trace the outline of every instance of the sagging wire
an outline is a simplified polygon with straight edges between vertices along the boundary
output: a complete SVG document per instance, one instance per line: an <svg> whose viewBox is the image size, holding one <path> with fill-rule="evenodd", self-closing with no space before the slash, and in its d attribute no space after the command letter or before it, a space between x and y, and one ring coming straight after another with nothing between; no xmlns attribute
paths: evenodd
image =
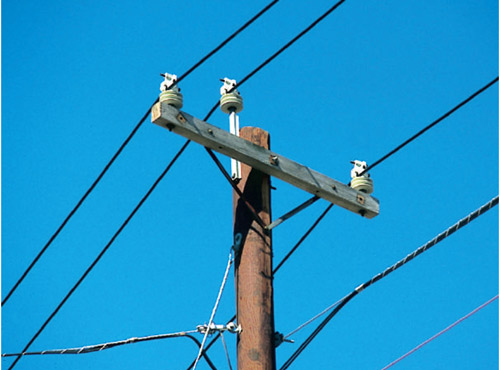
<svg viewBox="0 0 500 370"><path fill-rule="evenodd" d="M194 337L190 334L199 331L197 330L192 330L190 331L185 331L176 333L155 335L143 337L135 337L124 340L105 343L94 345L72 348L48 350L34 352L12 353L1 354L2 357L38 355L55 355L78 354L85 354L109 349L114 347L147 341L166 339L170 338L185 337L190 339L196 343L198 347L201 347L201 343ZM209 366L214 370L216 369L213 363L207 355L203 352L203 356Z"/></svg>
<svg viewBox="0 0 500 370"><path fill-rule="evenodd" d="M189 143L190 142L186 142L177 153L170 162L160 176L154 183L120 227L83 274L74 286L70 290L67 294L28 343L22 351L22 353L26 352L32 344L63 306L70 297L97 264L119 235L144 203L180 156L184 151ZM21 356L18 356L8 369L11 370L16 364L20 360Z"/></svg>
<svg viewBox="0 0 500 370"><path fill-rule="evenodd" d="M148 117L153 107L159 100L158 97L146 112L141 119L110 160L85 193L58 228L28 267L1 302L1 307L5 304L33 267L45 252L79 208L84 201L97 185L108 170ZM175 81L169 88L172 88L189 75L202 64L221 49L234 38L275 5L279 0L272 1L244 24L202 58Z"/></svg>
<svg viewBox="0 0 500 370"><path fill-rule="evenodd" d="M404 265L443 240L461 228L467 225L472 221L498 204L499 200L497 196L459 221L437 236L402 259L375 276L363 284L360 285L334 305L331 306L336 308L323 320L313 332L281 367L280 370L286 370L293 362L336 314L344 306L353 298L362 291L372 285L400 267Z"/></svg>

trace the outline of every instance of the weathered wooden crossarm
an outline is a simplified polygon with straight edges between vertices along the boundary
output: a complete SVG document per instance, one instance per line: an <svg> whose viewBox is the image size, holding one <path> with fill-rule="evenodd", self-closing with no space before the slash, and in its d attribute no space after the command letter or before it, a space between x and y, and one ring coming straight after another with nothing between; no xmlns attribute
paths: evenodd
<svg viewBox="0 0 500 370"><path fill-rule="evenodd" d="M152 122L215 151L235 159L261 171L291 184L297 187L337 205L368 218L372 218L379 214L379 202L376 198L355 190L344 184L330 178L309 168L261 147L190 115L164 103L157 103L152 110Z"/></svg>

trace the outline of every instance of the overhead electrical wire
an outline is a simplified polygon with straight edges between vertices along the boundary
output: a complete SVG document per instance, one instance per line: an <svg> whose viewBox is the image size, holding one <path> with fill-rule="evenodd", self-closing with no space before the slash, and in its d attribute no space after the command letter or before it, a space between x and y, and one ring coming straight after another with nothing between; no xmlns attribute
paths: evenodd
<svg viewBox="0 0 500 370"><path fill-rule="evenodd" d="M21 352L23 353L27 351L31 345L66 302L96 265L112 244L121 232L126 226L150 195L163 178L165 176L176 161L184 151L189 143L188 141L181 148L167 166L160 176L154 183L145 195L126 219L117 231L87 269L77 282L70 290L60 303L47 319ZM9 368L9 370L13 368L22 356L18 356Z"/></svg>
<svg viewBox="0 0 500 370"><path fill-rule="evenodd" d="M492 208L497 205L499 201L499 197L497 196L484 205L463 218L443 232L399 261L394 264L364 283L360 285L340 301L333 310L318 326L283 365L279 370L284 370L288 368L335 315L353 298L362 291L375 283L394 271L412 260L419 255L428 250L432 247L445 239L449 236Z"/></svg>
<svg viewBox="0 0 500 370"><path fill-rule="evenodd" d="M99 255L82 277L66 296L56 309L49 317L39 330L26 346L22 352L26 352L29 347L40 334L46 326L60 309L92 269L112 243L117 236L139 208L167 172L165 171L156 181L152 188L148 191L147 195L143 198L139 204L119 230ZM344 2L346 0L342 0L337 3L289 42L265 61L241 80L238 86L240 86L264 67L311 29ZM186 148L189 144L191 140L187 140L177 155L174 160L174 162ZM207 115L203 120L207 120L215 110L219 104L219 101L215 106ZM22 356L18 356L14 362L8 369L12 369ZM170 167L170 164L167 168L167 171Z"/></svg>
<svg viewBox="0 0 500 370"><path fill-rule="evenodd" d="M498 299L499 295L497 295L490 299L472 311L444 329L439 332L426 340L402 356L392 362L380 370L386 370L398 363L402 360L418 350L424 346L440 336L450 330L454 327L473 315L497 299Z"/></svg>
<svg viewBox="0 0 500 370"><path fill-rule="evenodd" d="M288 43L277 52L249 74L244 78L240 82L237 86L239 86L245 82L266 65L271 61L283 51L285 50L296 41L311 29L340 5L346 0L342 0L337 3L319 18L297 36ZM494 83L498 81L498 77L488 85L484 87L482 91L478 92L456 107L450 112L435 122L429 127L423 130L418 134L415 138L440 121L445 118L480 93L486 89ZM223 44L227 43L232 38L235 36L245 28L277 2L277 0L272 2L257 15L251 20L227 39ZM141 121L136 127L132 133L127 139L109 164L108 169L111 164L135 133L141 124L142 124L149 114L150 110L148 111ZM48 322L46 322L28 345L27 348L33 342L40 333ZM14 289L10 292L6 298L2 303L2 306L7 300L20 283L19 280ZM372 165L368 167L366 171L386 159L389 155L387 156L381 159ZM57 235L56 233L54 236L42 252L37 256L36 260L38 260L41 255L52 241ZM190 141L188 140L184 145L181 150L178 154L175 159L179 156L182 151L186 148ZM182 79L189 73L191 73L194 68L193 68L184 75L180 77L176 83L178 83ZM207 116L206 121L217 107L219 102L212 109ZM159 181L157 180L144 199L144 201L157 184ZM22 281L31 268L36 262L35 260L23 276L21 280ZM204 60L200 61L199 64L203 63L207 59L217 51L213 51L211 55L207 56ZM12 369L19 359L18 357L9 369ZM127 220L125 224L129 222L128 221L138 208L137 207ZM60 229L62 228L72 215L71 213L70 215ZM401 148L396 148L390 155L391 155ZM101 173L100 177L107 171L106 167L105 170ZM92 187L94 187L100 179L99 178ZM74 209L73 213L74 213L81 203ZM69 296L68 296L63 300L62 305ZM82 202L88 194L87 193L81 201ZM56 309L56 313L59 310L60 306ZM219 49L223 46L222 44L217 48ZM98 256L99 260L103 253ZM81 280L76 284L78 285L83 280ZM53 317L52 314L48 321ZM122 228L117 232L121 232ZM88 272L85 273L83 279ZM58 229L57 233L61 230ZM405 142L403 146L407 144ZM140 205L138 206L142 205L143 200ZM157 99L155 103L159 100ZM414 139L413 137L410 141ZM164 176L162 174L161 178ZM107 247L109 247L109 242ZM205 353L203 350L201 352Z"/></svg>
<svg viewBox="0 0 500 370"><path fill-rule="evenodd" d="M484 86L460 103L414 135L409 139L375 162L364 171L362 172L364 173L370 169L381 163L431 128L446 118L472 100L490 87L500 79L497 76L496 78ZM295 252L298 247L305 239L319 222L323 219L333 206L331 203L314 223L312 227L306 232L299 242L299 243L294 246L284 259L278 264L273 273L275 273L290 256ZM316 196L314 196L294 209L303 209L314 202ZM208 119L218 106L220 102L217 102L209 112L204 120ZM208 350L218 338L217 335L207 346L207 347L204 351ZM330 12L340 5L343 1L334 5L329 11ZM272 59L270 58L263 63L260 66L266 65ZM215 155L210 149L206 148L209 153L211 152L212 159ZM249 78L244 78L235 88L244 82ZM186 369L188 370L192 368L193 363ZM252 71L247 77L254 74ZM273 56L277 56L277 52ZM259 66L256 70L260 70ZM234 320L235 316L230 321Z"/></svg>
<svg viewBox="0 0 500 370"><path fill-rule="evenodd" d="M305 239L314 229L318 224L324 216L333 205L334 204L330 204L327 208L313 224L307 231L299 240L292 249L280 262L273 270L273 277L280 268L286 261L289 257L300 245ZM211 346L217 341L221 334L217 334L207 346L203 351L205 354ZM233 321L236 319L236 315L235 315L227 321L228 323ZM188 370L192 369L194 364L194 360L187 369Z"/></svg>
<svg viewBox="0 0 500 370"><path fill-rule="evenodd" d="M149 115L153 106L159 101L158 97L153 103L122 144L114 155L81 198L67 216L38 254L14 285L2 301L1 306L5 304L33 267L52 243L89 195L97 185L108 170L145 121ZM274 6L280 0L273 0L245 23L202 58L177 79L170 87L170 89L189 75L244 30Z"/></svg>
<svg viewBox="0 0 500 370"><path fill-rule="evenodd" d="M498 76L475 92L467 98L461 102L434 121L411 137L404 142L376 161L367 167L360 175L360 176L372 169L381 163L401 149L433 127L452 114L486 90L500 80Z"/></svg>
<svg viewBox="0 0 500 370"><path fill-rule="evenodd" d="M232 253L231 249L229 256L226 268L221 286L220 286L218 295L209 320L205 334L200 347L199 352L195 361L193 368L193 370L195 369L197 364L203 353L204 345L210 331L208 328L210 328L212 324L219 304L227 279L230 268L233 262Z"/></svg>
<svg viewBox="0 0 500 370"><path fill-rule="evenodd" d="M340 0L331 7L296 36L288 42L282 47L253 70L243 78L234 86L227 92L229 93L244 84L246 81L252 77L264 67L272 61L284 51L297 41L303 36L307 33L325 18L338 8L338 7L347 0ZM219 100L211 109L208 114L209 117L216 110L219 105Z"/></svg>
<svg viewBox="0 0 500 370"><path fill-rule="evenodd" d="M498 75L497 77L471 95L431 123L391 151L376 161L361 173L361 175L378 165L387 159L401 149L433 127L472 100L490 87L494 84L499 81ZM303 209L313 202L318 196L314 196L294 209ZM315 224L321 220L331 208L332 204L323 212L315 223ZM289 258L296 248L294 246L287 256ZM282 260L281 264L284 262ZM308 235L309 231L306 234ZM277 267L281 267L280 265Z"/></svg>
<svg viewBox="0 0 500 370"><path fill-rule="evenodd" d="M124 340L110 342L94 345L72 348L49 350L35 352L13 353L2 354L1 357L4 357L38 355L50 355L85 354L110 349L119 346L148 341L167 339L171 338L186 337L195 342L200 349L201 343L196 338L189 334L198 332L198 330L191 330L182 332L166 334L155 335L143 337L134 337ZM204 352L203 354L204 358L212 369L216 369L209 357Z"/></svg>
<svg viewBox="0 0 500 370"><path fill-rule="evenodd" d="M497 77L478 90L434 121L385 155L366 168L360 175L360 176L373 168L381 163L414 140L423 134L431 128L452 114L460 108L472 100L490 87L494 84L499 81L498 75ZM318 196L314 196L297 207L293 210L289 212L292 215L296 214L295 210L301 211L318 199ZM289 215L286 214L276 221L276 225L274 223L268 226L269 229L271 225L274 227L278 225L283 221L279 222L281 218ZM290 216L285 218L285 220L290 217Z"/></svg>
<svg viewBox="0 0 500 370"><path fill-rule="evenodd" d="M319 17L282 47L263 62L244 77L234 86L227 92L230 93L242 85L268 64L281 54L284 51L306 34L319 23L347 0L340 0L331 7ZM215 155L210 148L205 148L208 153L213 160L234 189L250 210L253 216L262 227L266 227L260 218L246 200L241 196L243 195ZM203 120L204 121L208 120L220 104L219 99L211 109Z"/></svg>

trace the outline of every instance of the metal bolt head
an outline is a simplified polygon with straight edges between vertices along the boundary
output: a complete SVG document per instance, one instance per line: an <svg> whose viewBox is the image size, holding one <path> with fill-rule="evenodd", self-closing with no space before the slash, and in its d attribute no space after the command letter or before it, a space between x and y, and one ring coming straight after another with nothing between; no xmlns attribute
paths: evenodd
<svg viewBox="0 0 500 370"><path fill-rule="evenodd" d="M182 123L186 123L187 121L185 117L180 113L177 116L178 121L180 121Z"/></svg>
<svg viewBox="0 0 500 370"><path fill-rule="evenodd" d="M278 156L274 155L270 155L269 158L269 160L270 164L275 165L277 165L279 161L279 160Z"/></svg>

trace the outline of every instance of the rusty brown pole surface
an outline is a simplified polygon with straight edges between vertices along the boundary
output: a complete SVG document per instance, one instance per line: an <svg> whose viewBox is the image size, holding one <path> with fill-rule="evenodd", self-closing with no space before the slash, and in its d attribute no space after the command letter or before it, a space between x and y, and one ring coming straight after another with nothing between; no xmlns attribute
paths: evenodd
<svg viewBox="0 0 500 370"><path fill-rule="evenodd" d="M241 234L241 243L238 250L235 254L235 280L237 320L243 331L237 336L237 352L238 370L275 370L274 319L272 270L272 242L270 233L259 226L237 194L233 190L234 229L234 235ZM267 225L271 222L270 195L270 176L241 163L241 180L238 185L245 197L258 213L263 222ZM259 128L245 127L240 130L240 137L269 149L270 140L269 133Z"/></svg>

